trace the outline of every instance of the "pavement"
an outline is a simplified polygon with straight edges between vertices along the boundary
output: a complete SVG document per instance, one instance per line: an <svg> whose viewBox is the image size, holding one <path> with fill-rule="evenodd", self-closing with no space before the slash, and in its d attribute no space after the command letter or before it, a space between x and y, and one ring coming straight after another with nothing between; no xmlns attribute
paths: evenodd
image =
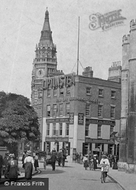
<svg viewBox="0 0 136 190"><path fill-rule="evenodd" d="M135 190L136 188L136 174L132 173L126 173L125 171L121 171L115 170L110 168L110 172L109 170L108 176L115 181L121 186L123 190Z"/></svg>
<svg viewBox="0 0 136 190"><path fill-rule="evenodd" d="M127 173L124 171L115 170L111 168L110 169L108 175L109 179L110 178L117 183L118 183L123 190L135 190L136 188L136 174L132 173ZM21 167L20 170L20 174L19 179L23 179L24 177L24 171ZM5 182L3 181L7 181L4 178L0 180L0 184L3 183ZM39 173L34 171L33 174L33 175L37 175ZM43 168L39 168L39 172L40 170L42 173ZM76 162L75 164L77 164Z"/></svg>

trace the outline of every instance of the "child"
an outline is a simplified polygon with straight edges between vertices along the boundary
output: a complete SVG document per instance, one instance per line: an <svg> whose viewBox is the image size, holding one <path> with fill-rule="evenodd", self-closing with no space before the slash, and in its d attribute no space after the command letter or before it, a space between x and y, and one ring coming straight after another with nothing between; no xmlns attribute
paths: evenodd
<svg viewBox="0 0 136 190"><path fill-rule="evenodd" d="M83 162L85 170L87 170L88 164L88 155L85 155L83 158Z"/></svg>

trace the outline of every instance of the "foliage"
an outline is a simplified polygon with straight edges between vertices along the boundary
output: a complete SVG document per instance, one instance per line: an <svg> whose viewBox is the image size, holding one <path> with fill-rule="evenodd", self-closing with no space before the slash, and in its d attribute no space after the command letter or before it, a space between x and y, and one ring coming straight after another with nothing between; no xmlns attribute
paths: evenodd
<svg viewBox="0 0 136 190"><path fill-rule="evenodd" d="M11 93L7 94L3 92L0 92L0 137L3 141L4 144L8 146L12 146L16 143L23 138L24 138L29 141L32 141L39 140L40 136L38 119L37 115L34 109L30 104L30 103L29 99L21 95L13 94Z"/></svg>

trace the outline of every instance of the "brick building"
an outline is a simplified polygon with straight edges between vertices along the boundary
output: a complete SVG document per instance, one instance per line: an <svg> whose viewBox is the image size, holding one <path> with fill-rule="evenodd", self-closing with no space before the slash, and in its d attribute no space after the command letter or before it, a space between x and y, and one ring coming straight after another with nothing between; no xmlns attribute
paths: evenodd
<svg viewBox="0 0 136 190"><path fill-rule="evenodd" d="M119 82L111 81L109 75L109 80L105 80L93 77L93 72L91 68L87 67L84 72L82 76L78 76L73 74L50 77L44 80L43 85L43 135L42 133L43 150L51 150L55 148L57 151L63 147L67 148L69 154L71 157L74 151L81 152L84 154L88 153L89 150L94 151L98 150L105 151L109 153L116 154L117 152L116 146L114 141L110 138L110 134L114 131L119 133L120 119L121 101L120 97L121 95L121 86ZM118 66L114 64L112 68L114 73ZM109 70L111 74L111 67ZM116 80L118 81L118 75Z"/></svg>

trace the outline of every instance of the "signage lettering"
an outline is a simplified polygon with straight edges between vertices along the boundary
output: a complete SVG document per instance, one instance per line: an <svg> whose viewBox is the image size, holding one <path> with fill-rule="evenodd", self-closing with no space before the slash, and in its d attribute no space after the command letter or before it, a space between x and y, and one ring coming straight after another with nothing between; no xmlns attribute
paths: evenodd
<svg viewBox="0 0 136 190"><path fill-rule="evenodd" d="M120 9L118 10L117 10L107 13L103 15L99 13L93 14L89 16L90 21L91 21L89 25L89 27L91 30L95 30L99 28L102 28L103 32L104 31L108 29L113 27L114 26L118 26L124 23L124 21L126 18L121 16L121 13L119 13L123 10Z"/></svg>
<svg viewBox="0 0 136 190"><path fill-rule="evenodd" d="M43 88L46 89L56 88L60 87L58 88L63 88L65 85L65 87L69 87L75 84L75 78L73 74L71 75L66 75L51 77L49 77L43 81Z"/></svg>

